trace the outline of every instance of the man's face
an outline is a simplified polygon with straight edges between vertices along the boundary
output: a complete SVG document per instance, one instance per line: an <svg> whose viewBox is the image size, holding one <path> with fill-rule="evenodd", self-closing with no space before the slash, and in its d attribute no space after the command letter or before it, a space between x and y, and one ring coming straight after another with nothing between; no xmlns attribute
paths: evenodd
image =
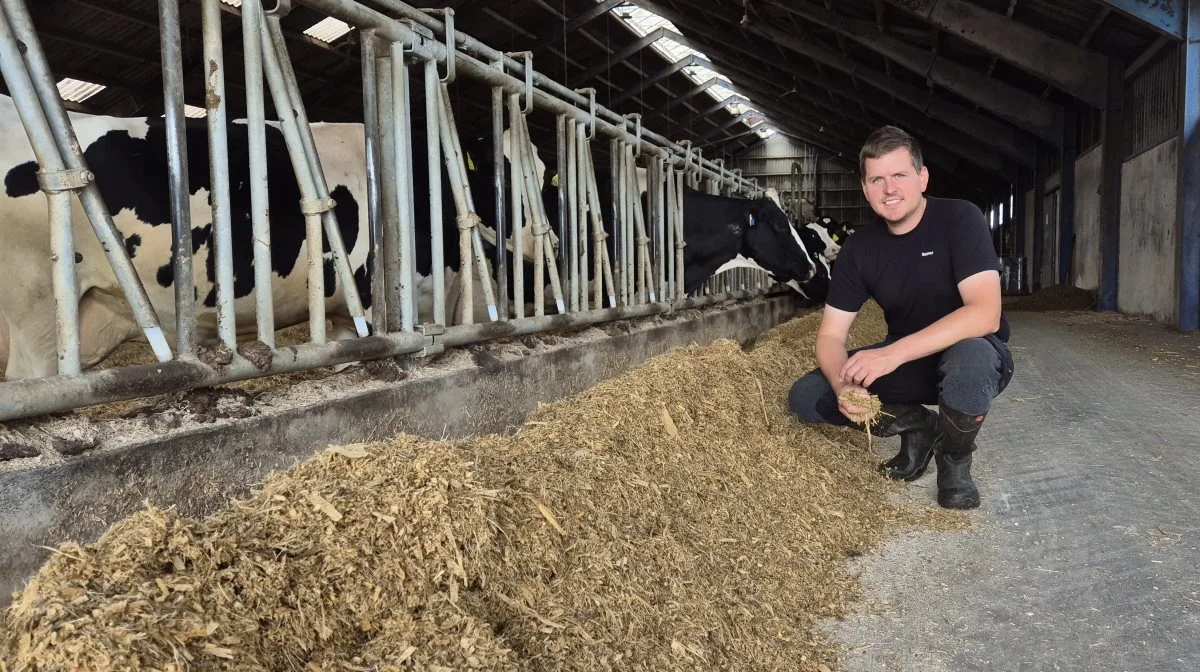
<svg viewBox="0 0 1200 672"><path fill-rule="evenodd" d="M919 172L914 167L912 157L907 148L898 148L878 158L865 160L865 174L863 184L863 192L874 211L888 223L900 223L920 207L922 195L926 189L928 182L928 170L923 166Z"/></svg>

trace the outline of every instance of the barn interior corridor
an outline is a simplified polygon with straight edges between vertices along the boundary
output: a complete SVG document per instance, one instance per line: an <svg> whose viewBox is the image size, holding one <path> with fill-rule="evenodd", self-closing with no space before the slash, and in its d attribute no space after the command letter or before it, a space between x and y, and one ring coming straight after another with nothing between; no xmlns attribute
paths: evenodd
<svg viewBox="0 0 1200 672"><path fill-rule="evenodd" d="M1163 670L1200 669L1200 574L1200 463L1194 458L1200 439L1200 338L1135 318L1110 314L1009 312L1017 370L1013 382L996 403L981 436L974 469L984 499L970 531L955 533L915 533L894 538L879 552L862 559L865 599L845 622L824 624L827 633L845 648L847 670ZM935 469L907 489L917 502L928 502L935 493Z"/></svg>

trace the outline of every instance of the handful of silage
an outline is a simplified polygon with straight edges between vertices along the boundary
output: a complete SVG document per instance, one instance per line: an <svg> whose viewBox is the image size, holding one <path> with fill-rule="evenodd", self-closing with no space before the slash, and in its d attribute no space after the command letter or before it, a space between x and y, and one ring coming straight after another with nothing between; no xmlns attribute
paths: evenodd
<svg viewBox="0 0 1200 672"><path fill-rule="evenodd" d="M851 420L864 426L868 437L868 445L871 445L872 440L871 425L876 422L881 412L882 403L878 396L867 394L857 391L851 391L839 395L839 400L846 403L865 410L861 413L848 416Z"/></svg>

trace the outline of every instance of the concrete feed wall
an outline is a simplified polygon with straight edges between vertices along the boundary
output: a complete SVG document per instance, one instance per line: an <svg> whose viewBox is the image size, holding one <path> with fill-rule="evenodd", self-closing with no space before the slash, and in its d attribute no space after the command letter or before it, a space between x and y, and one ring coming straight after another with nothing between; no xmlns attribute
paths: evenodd
<svg viewBox="0 0 1200 672"><path fill-rule="evenodd" d="M1177 323L1177 301L1178 291L1176 273L1178 251L1176 212L1178 141L1171 139L1126 161L1122 168L1122 188L1119 271L1117 304L1120 312L1146 316L1171 324Z"/></svg>

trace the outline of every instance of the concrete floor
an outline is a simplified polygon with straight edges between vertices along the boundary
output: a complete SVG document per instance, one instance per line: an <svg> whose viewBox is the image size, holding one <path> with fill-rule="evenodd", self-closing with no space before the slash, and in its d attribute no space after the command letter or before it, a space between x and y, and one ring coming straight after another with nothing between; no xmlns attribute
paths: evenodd
<svg viewBox="0 0 1200 672"><path fill-rule="evenodd" d="M1200 671L1200 415L1200 335L1183 335L1144 320L1091 313L1029 313L1009 312L1017 370L1012 384L997 401L982 432L973 472L983 495L982 507L969 514L976 525L964 533L906 533L859 562L865 594L855 613L845 621L823 623L823 632L844 648L846 670L918 670L924 672L989 670ZM904 493L923 505L933 501L936 487L933 467Z"/></svg>

